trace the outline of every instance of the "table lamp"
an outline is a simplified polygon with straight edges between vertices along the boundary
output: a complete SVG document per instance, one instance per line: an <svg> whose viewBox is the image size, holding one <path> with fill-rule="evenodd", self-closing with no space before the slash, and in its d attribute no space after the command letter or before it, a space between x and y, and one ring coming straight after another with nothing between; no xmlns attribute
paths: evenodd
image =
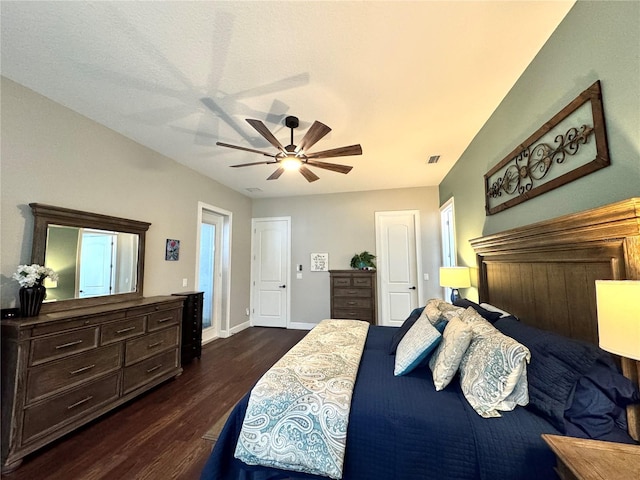
<svg viewBox="0 0 640 480"><path fill-rule="evenodd" d="M445 287L452 288L451 301L453 303L460 298L459 292L458 288L467 288L471 286L470 279L469 267L440 267L440 286Z"/></svg>
<svg viewBox="0 0 640 480"><path fill-rule="evenodd" d="M640 386L640 358L640 281L628 280L596 280L596 293L599 345L602 349L620 356L622 369L624 375ZM640 434L640 409L629 406L628 411L628 418L630 429L630 433L637 441Z"/></svg>

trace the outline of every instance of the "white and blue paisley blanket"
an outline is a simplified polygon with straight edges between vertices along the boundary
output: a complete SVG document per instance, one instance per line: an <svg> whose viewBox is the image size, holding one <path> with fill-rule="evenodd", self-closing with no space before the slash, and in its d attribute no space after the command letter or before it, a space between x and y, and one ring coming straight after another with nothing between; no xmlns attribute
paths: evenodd
<svg viewBox="0 0 640 480"><path fill-rule="evenodd" d="M257 383L252 390L234 456L248 465L260 465L325 476L335 479L341 479L352 394L369 326L367 322L351 320L324 320L277 362Z"/></svg>

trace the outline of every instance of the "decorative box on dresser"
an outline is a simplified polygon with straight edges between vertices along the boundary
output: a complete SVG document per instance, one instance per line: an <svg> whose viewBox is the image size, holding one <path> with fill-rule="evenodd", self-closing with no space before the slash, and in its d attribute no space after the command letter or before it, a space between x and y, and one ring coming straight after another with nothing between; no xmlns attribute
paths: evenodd
<svg viewBox="0 0 640 480"><path fill-rule="evenodd" d="M36 317L2 320L2 467L5 472L18 467L24 456L135 397L149 389L181 373L180 352L183 298L174 296L158 296L42 314Z"/></svg>
<svg viewBox="0 0 640 480"><path fill-rule="evenodd" d="M376 300L376 271L372 270L330 270L330 279L331 313L332 318L354 319L366 321L374 325L377 323Z"/></svg>
<svg viewBox="0 0 640 480"><path fill-rule="evenodd" d="M202 340L203 304L204 296L204 292L184 292L172 294L176 296L182 296L184 300L182 323L182 336L181 359L182 365L189 364L196 356L199 360L201 356Z"/></svg>

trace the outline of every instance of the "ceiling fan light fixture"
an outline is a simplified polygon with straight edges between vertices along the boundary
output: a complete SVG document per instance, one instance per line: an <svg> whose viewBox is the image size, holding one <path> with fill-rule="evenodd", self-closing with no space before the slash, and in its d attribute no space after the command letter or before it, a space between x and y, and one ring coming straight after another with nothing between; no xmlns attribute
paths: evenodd
<svg viewBox="0 0 640 480"><path fill-rule="evenodd" d="M280 161L280 165L286 170L299 170L302 164L302 161L298 158L294 156L289 156Z"/></svg>

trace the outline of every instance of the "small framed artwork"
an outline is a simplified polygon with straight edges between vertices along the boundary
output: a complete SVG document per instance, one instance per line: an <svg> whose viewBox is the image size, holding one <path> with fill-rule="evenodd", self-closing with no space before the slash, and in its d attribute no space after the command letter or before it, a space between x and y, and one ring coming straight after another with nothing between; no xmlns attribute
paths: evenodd
<svg viewBox="0 0 640 480"><path fill-rule="evenodd" d="M312 253L311 256L310 271L315 272L323 272L328 271L329 260L328 259L328 253Z"/></svg>
<svg viewBox="0 0 640 480"><path fill-rule="evenodd" d="M180 240L168 239L166 241L166 246L165 261L179 261Z"/></svg>

